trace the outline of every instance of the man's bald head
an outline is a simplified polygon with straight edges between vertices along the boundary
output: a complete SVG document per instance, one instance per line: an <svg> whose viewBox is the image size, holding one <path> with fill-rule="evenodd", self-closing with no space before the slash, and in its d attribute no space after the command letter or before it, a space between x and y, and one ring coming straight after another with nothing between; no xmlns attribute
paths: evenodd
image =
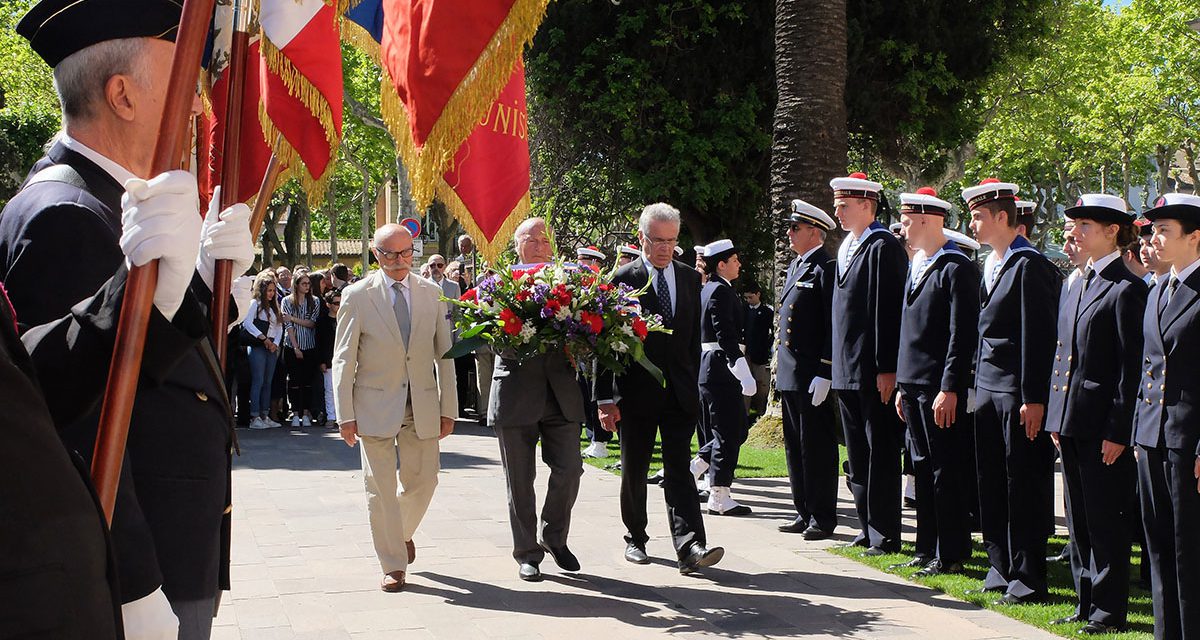
<svg viewBox="0 0 1200 640"><path fill-rule="evenodd" d="M380 226L376 231L373 240L373 252L385 274L394 280L402 280L408 276L413 263L413 236L407 227L393 223Z"/></svg>
<svg viewBox="0 0 1200 640"><path fill-rule="evenodd" d="M549 262L553 256L545 218L528 218L519 225L514 233L514 246L521 263L528 264Z"/></svg>

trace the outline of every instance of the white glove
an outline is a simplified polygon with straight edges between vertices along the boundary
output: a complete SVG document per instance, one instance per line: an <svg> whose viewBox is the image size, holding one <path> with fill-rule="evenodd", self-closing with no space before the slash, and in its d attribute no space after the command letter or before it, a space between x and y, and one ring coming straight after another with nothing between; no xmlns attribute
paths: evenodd
<svg viewBox="0 0 1200 640"><path fill-rule="evenodd" d="M967 390L966 411L968 413L974 413L976 408L975 401L975 392L974 388L970 388Z"/></svg>
<svg viewBox="0 0 1200 640"><path fill-rule="evenodd" d="M249 312L249 307L253 297L253 285L255 278L254 276L241 276L234 279L231 286L231 293L236 305L237 319L228 325L231 330L234 326L242 323Z"/></svg>
<svg viewBox="0 0 1200 640"><path fill-rule="evenodd" d="M815 407L821 405L826 399L831 387L831 380L817 376L812 379L809 386L808 391L812 396L811 404Z"/></svg>
<svg viewBox="0 0 1200 640"><path fill-rule="evenodd" d="M122 200L122 233L119 244L130 266L141 266L155 259L159 259L158 278L153 301L160 313L169 320L173 319L186 294L192 278L199 249L197 241L201 226L198 211L198 193L195 179L190 173L182 171L169 171L150 180L130 179L125 184L125 193Z"/></svg>
<svg viewBox="0 0 1200 640"><path fill-rule="evenodd" d="M743 396L753 396L757 391L757 384L749 368L746 358L742 357L737 360L733 365L729 367L734 376L738 379L741 384L741 388Z"/></svg>
<svg viewBox="0 0 1200 640"><path fill-rule="evenodd" d="M121 605L125 640L176 640L178 636L178 620L161 588L140 599ZM195 217L199 219L198 213Z"/></svg>
<svg viewBox="0 0 1200 640"><path fill-rule="evenodd" d="M236 203L223 211L219 211L221 187L217 187L214 191L208 212L204 219L203 229L201 235L201 251L195 265L196 270L211 290L215 291L213 280L215 272L215 264L217 260L228 259L232 261L232 273L236 276L243 273L254 263L254 242L249 229L251 210L243 203Z"/></svg>

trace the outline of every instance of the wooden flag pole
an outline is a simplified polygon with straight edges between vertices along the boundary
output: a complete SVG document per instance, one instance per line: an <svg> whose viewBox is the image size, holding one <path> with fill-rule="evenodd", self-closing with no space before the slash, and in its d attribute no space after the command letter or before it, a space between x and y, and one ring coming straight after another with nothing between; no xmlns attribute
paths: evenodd
<svg viewBox="0 0 1200 640"><path fill-rule="evenodd" d="M150 312L157 281L157 260L138 267L132 267L129 272L100 419L92 468L92 477L107 521L111 524L120 473L139 376ZM185 134L196 89L201 59L209 26L211 22L215 0L184 0L168 86L151 167L151 176L178 168L180 160L181 139Z"/></svg>
<svg viewBox="0 0 1200 640"><path fill-rule="evenodd" d="M285 167L279 159L277 153L279 142L278 137L274 144L272 153L251 213L250 229L252 237L256 240L261 232L266 217L266 213L273 193L278 185L279 180Z"/></svg>
<svg viewBox="0 0 1200 640"><path fill-rule="evenodd" d="M234 30L232 34L230 63L225 71L228 81L228 90L225 110L226 118L222 147L221 192L220 210L237 203L240 190L240 136L242 124L242 104L244 97L244 82L248 48L249 8L245 0L234 0ZM220 361L222 372L227 372L227 347L230 293L232 276L232 261L223 259L216 262L214 270L211 317L214 348Z"/></svg>

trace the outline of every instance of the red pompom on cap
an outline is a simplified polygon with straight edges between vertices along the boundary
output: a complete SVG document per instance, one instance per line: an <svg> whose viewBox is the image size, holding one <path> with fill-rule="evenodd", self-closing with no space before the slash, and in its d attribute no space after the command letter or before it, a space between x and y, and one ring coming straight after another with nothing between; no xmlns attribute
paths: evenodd
<svg viewBox="0 0 1200 640"><path fill-rule="evenodd" d="M994 178L987 178L981 181L980 184L981 185L999 183L1000 181L996 178L992 177Z"/></svg>
<svg viewBox="0 0 1200 640"><path fill-rule="evenodd" d="M867 180L868 178L866 174L862 172L854 172L847 177L856 179Z"/></svg>
<svg viewBox="0 0 1200 640"><path fill-rule="evenodd" d="M937 197L937 191L931 187L920 187L916 192L917 194L930 196L933 197Z"/></svg>

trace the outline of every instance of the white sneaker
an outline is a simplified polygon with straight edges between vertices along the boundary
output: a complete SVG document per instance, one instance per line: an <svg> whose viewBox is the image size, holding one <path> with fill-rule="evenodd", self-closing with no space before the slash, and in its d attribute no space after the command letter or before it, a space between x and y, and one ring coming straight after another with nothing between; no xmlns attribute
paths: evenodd
<svg viewBox="0 0 1200 640"><path fill-rule="evenodd" d="M695 478L699 479L706 473L710 466L710 464L698 456L692 460L689 465L689 470Z"/></svg>
<svg viewBox="0 0 1200 640"><path fill-rule="evenodd" d="M299 428L301 425L301 420L299 416L293 415L291 419L291 424L290 422L292 428Z"/></svg>
<svg viewBox="0 0 1200 640"><path fill-rule="evenodd" d="M262 418L258 417L254 417L251 421L249 425L249 429L255 430L259 430L268 429L272 427L265 423Z"/></svg>
<svg viewBox="0 0 1200 640"><path fill-rule="evenodd" d="M311 416L305 415L302 419L301 426L306 427L311 427L312 423Z"/></svg>
<svg viewBox="0 0 1200 640"><path fill-rule="evenodd" d="M277 428L282 427L282 424L269 418L265 416L261 418L261 419L265 426L265 428Z"/></svg>
<svg viewBox="0 0 1200 640"><path fill-rule="evenodd" d="M601 442L593 442L581 452L583 457L592 458L608 458L608 452L606 444Z"/></svg>

